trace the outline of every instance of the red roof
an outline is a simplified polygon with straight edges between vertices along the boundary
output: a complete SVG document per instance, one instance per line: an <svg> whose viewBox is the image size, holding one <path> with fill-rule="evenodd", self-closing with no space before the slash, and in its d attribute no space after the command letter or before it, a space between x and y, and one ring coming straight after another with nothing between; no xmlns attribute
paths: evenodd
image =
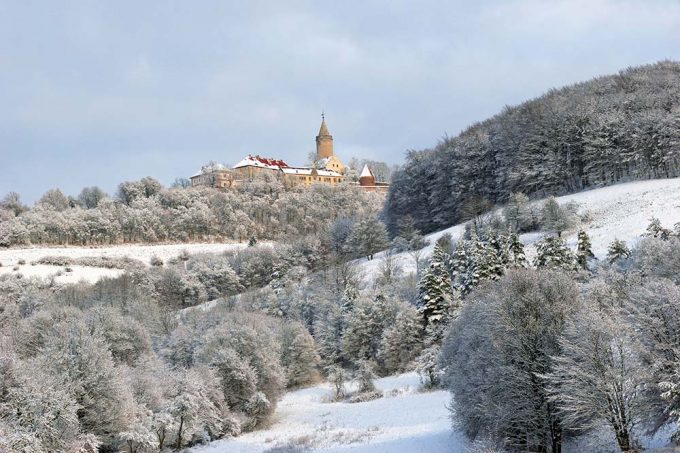
<svg viewBox="0 0 680 453"><path fill-rule="evenodd" d="M259 155L255 156L249 156L250 159L259 161L261 163L270 166L277 166L283 168L288 167L288 164L284 161L271 158L267 158L261 157Z"/></svg>

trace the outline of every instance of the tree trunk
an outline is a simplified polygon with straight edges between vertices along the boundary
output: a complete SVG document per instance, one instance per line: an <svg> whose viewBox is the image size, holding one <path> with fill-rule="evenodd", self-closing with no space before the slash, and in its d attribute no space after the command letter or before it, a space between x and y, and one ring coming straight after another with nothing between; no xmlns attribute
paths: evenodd
<svg viewBox="0 0 680 453"><path fill-rule="evenodd" d="M183 417L180 417L180 424L178 430L176 446L176 450L180 450L182 441L182 437L183 423L184 420Z"/></svg>

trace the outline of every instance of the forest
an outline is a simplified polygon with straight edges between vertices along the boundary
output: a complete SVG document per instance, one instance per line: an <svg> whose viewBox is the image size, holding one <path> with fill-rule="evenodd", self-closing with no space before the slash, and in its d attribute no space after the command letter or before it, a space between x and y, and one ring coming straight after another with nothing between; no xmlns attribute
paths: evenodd
<svg viewBox="0 0 680 453"><path fill-rule="evenodd" d="M121 183L115 196L111 197L97 187L85 187L77 197L67 196L58 189L49 190L30 208L22 203L18 193L9 193L0 202L0 246L39 244L62 245L95 245L133 243L178 242L228 240L243 242L254 236L263 239L277 239L302 236L318 232L330 221L340 217L350 217L373 213L381 207L377 195L345 186L339 188L317 185L311 188L287 188L275 178L262 177L229 191L217 191L209 188L175 187L165 188L151 176L140 180Z"/></svg>
<svg viewBox="0 0 680 453"><path fill-rule="evenodd" d="M385 212L386 222L391 233L397 231L399 223L406 215L416 219L416 228L426 233L469 219L493 205L506 203L512 193L522 193L534 198L570 193L580 190L634 180L680 176L680 62L664 61L655 64L626 69L615 75L605 76L559 89L554 89L542 96L515 107L507 107L496 116L471 126L456 137L442 139L434 148L408 152L405 166L393 174Z"/></svg>

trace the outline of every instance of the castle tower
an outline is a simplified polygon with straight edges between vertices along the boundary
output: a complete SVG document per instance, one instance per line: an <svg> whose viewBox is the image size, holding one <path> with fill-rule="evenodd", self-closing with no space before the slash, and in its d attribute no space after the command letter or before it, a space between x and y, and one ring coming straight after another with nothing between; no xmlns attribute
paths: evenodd
<svg viewBox="0 0 680 453"><path fill-rule="evenodd" d="M326 115L322 114L322 121L319 133L316 137L316 145L317 159L321 159L328 158L334 155L333 146L333 138L330 134L328 130L327 126L325 122L325 116Z"/></svg>
<svg viewBox="0 0 680 453"><path fill-rule="evenodd" d="M364 165L361 173L359 178L359 182L360 186L375 186L376 182L375 177L370 169L367 165Z"/></svg>

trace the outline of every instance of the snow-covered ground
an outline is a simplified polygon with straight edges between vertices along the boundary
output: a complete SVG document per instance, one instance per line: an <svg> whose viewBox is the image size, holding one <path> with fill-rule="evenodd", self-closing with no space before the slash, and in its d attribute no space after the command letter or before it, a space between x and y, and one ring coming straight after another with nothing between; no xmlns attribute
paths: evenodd
<svg viewBox="0 0 680 453"><path fill-rule="evenodd" d="M384 398L362 403L324 402L331 393L331 386L325 384L287 393L279 403L270 428L245 434L235 438L216 441L206 446L196 447L190 450L195 453L249 453L262 452L279 447L297 447L303 450L330 452L377 452L404 453L408 452L449 453L465 452L467 444L462 435L452 430L447 407L450 397L447 391L419 392L419 378L414 372L376 380L376 386L387 394Z"/></svg>
<svg viewBox="0 0 680 453"><path fill-rule="evenodd" d="M582 225L591 238L593 252L599 260L606 257L608 245L616 238L626 241L631 248L644 232L651 217L657 217L666 228L672 228L675 223L680 222L680 178L674 178L626 183L582 192L556 198L561 205L573 201L579 204L579 215L588 212L591 219L587 224ZM437 239L448 232L455 241L460 238L464 231L464 225L460 224L426 236L431 244L424 249L421 259L430 255ZM385 257L385 252L376 254L372 261L358 260L359 269L367 280L376 275ZM401 253L393 256L406 273L415 272L415 259L407 253ZM542 237L542 233L529 233L521 235L520 240L527 246L527 256L530 257L534 254L532 245ZM572 248L576 248L576 230L563 235Z"/></svg>
<svg viewBox="0 0 680 453"><path fill-rule="evenodd" d="M36 277L46 279L54 278L57 283L64 284L71 284L83 281L93 283L104 277L114 278L122 274L124 270L118 269L114 269L80 266L69 266L70 272L67 272L65 267L51 265L36 265L27 264L23 265L17 265L15 271L14 266L6 266L0 267L0 275L10 273L15 275L20 274L24 277Z"/></svg>
<svg viewBox="0 0 680 453"><path fill-rule="evenodd" d="M49 278L58 274L55 278L58 283L73 283L83 280L94 283L102 277L114 277L120 275L121 270L94 267L76 266L69 266L73 271L66 273L64 267L49 265L31 265L31 263L47 256L53 256L73 258L92 257L98 257L121 258L126 257L138 260L147 265L153 255L164 261L177 257L184 249L191 254L206 253L219 253L229 250L239 249L247 246L247 243L187 243L185 244L135 245L125 245L101 247L36 247L0 249L0 275L7 273L20 273L26 277L34 277ZM22 260L27 264L21 265L17 264ZM19 267L18 271L13 270L15 266ZM262 241L257 244L268 244Z"/></svg>

